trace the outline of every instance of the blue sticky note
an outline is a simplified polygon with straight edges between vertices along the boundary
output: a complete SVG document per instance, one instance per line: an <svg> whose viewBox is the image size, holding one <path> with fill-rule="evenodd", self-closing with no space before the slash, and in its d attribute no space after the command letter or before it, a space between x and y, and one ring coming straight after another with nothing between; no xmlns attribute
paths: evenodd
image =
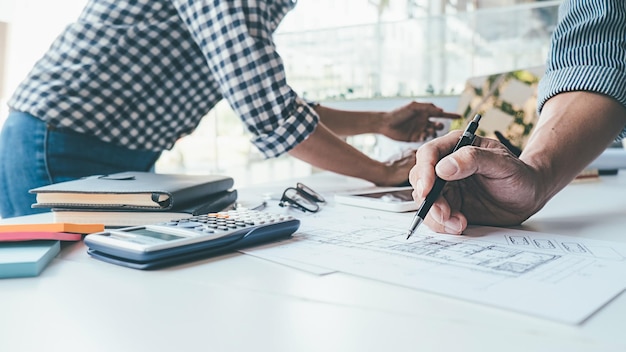
<svg viewBox="0 0 626 352"><path fill-rule="evenodd" d="M30 277L37 276L60 251L60 241L28 241L26 242L0 242L0 278Z"/></svg>

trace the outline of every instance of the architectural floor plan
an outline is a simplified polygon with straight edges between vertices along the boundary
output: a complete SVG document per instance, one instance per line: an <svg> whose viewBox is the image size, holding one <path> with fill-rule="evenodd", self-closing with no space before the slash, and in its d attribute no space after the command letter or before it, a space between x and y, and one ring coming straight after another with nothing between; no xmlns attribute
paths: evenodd
<svg viewBox="0 0 626 352"><path fill-rule="evenodd" d="M292 240L248 251L246 253L294 266L298 263L326 268L329 272L338 271L413 288L491 305L574 324L580 323L626 288L626 281L623 274L626 269L626 246L618 243L587 240L572 237L490 227L476 227L468 229L464 235L456 236L433 233L423 225L408 241L404 235L413 214L394 214L347 207L338 208L301 219L303 224Z"/></svg>

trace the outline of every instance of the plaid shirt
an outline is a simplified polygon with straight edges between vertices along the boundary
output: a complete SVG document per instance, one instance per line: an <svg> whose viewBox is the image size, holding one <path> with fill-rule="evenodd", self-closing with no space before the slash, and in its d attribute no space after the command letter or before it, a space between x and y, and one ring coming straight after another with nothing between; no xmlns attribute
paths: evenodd
<svg viewBox="0 0 626 352"><path fill-rule="evenodd" d="M20 85L9 102L11 109L30 113L58 128L66 128L132 149L159 150L172 148L177 139L192 132L201 120L218 101L225 98L253 135L252 141L266 157L283 154L305 139L316 128L319 118L315 111L287 85L282 60L275 50L272 34L282 19L295 5L295 0L254 1L236 0L90 0L76 22L68 26Z"/></svg>

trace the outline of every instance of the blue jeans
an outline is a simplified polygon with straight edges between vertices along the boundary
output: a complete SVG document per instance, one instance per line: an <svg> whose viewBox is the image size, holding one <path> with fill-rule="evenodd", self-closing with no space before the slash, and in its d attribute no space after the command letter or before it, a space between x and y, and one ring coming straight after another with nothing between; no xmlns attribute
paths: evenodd
<svg viewBox="0 0 626 352"><path fill-rule="evenodd" d="M3 126L0 136L0 215L5 218L48 211L48 209L34 209L30 206L36 202L35 195L28 192L30 189L54 183L71 180L90 175L107 174L126 171L151 171L161 152L133 150L101 141L95 137L49 126L44 122L27 113L12 111Z"/></svg>

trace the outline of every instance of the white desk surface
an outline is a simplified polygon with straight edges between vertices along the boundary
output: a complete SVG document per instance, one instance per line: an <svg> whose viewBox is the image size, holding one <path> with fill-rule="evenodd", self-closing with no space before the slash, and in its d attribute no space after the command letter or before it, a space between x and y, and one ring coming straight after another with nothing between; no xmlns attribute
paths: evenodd
<svg viewBox="0 0 626 352"><path fill-rule="evenodd" d="M622 294L581 325L566 325L507 311L339 273L318 276L253 257L237 253L156 271L139 271L101 262L89 257L82 243L64 244L60 254L37 278L0 279L0 351L399 351L626 351L626 294ZM602 177L601 181L571 185L559 194L540 212L526 222L523 229L606 240L626 242L626 174ZM322 192L349 187L354 180L324 173L305 180L306 184ZM240 198L251 199L268 190L278 193L294 182L284 181L269 187L240 190ZM47 217L38 216L20 221L45 221Z"/></svg>

